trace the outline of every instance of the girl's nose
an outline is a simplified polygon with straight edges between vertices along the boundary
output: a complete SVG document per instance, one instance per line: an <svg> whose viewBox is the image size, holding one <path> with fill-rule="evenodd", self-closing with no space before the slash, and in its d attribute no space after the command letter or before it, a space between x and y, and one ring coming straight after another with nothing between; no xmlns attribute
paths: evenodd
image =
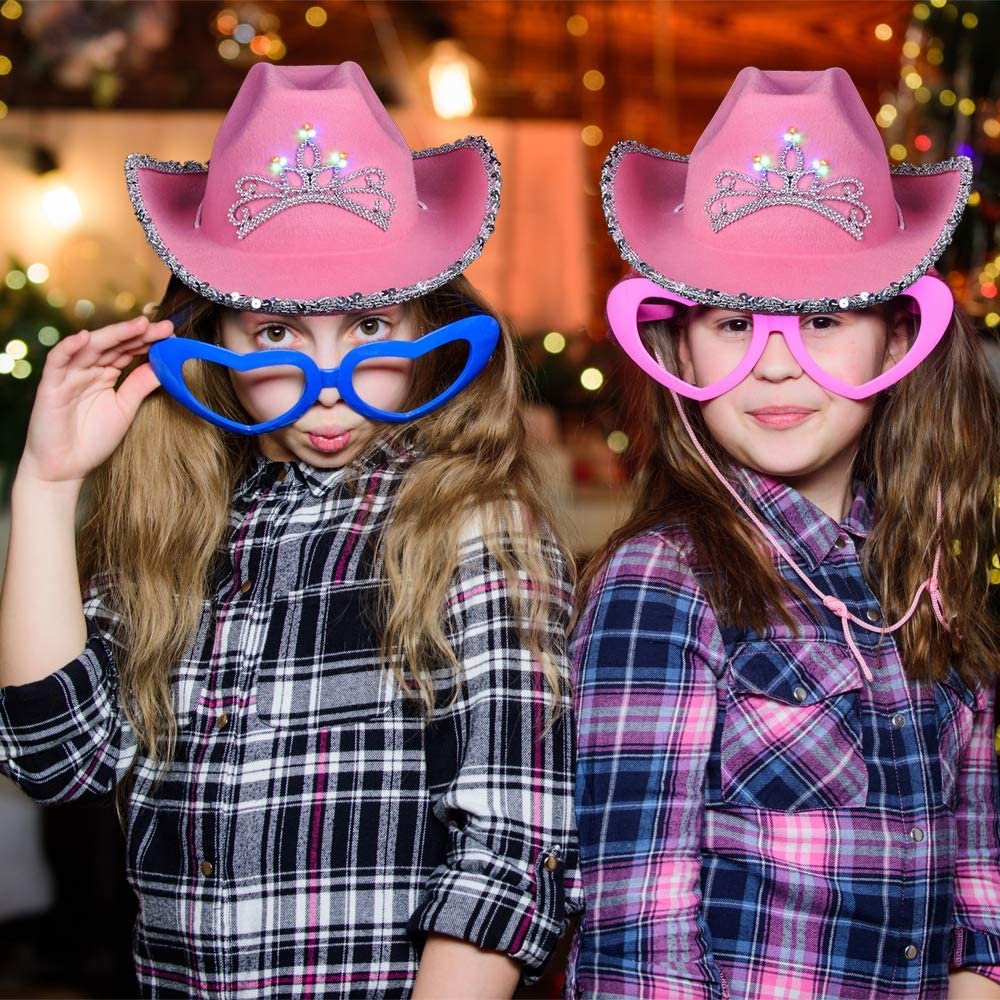
<svg viewBox="0 0 1000 1000"><path fill-rule="evenodd" d="M342 398L337 389L330 387L322 389L317 399L319 404L326 407L331 407Z"/></svg>
<svg viewBox="0 0 1000 1000"><path fill-rule="evenodd" d="M786 379L799 377L802 373L801 367L795 359L790 350L784 336L779 331L773 331L769 335L764 351L754 367L753 372L756 377L768 381L782 381Z"/></svg>

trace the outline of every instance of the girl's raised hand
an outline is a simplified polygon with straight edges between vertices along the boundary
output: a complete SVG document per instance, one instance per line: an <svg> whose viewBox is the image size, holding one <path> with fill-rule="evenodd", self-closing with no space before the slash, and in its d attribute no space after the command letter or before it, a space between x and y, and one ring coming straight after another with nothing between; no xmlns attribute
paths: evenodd
<svg viewBox="0 0 1000 1000"><path fill-rule="evenodd" d="M84 329L58 342L48 353L33 406L19 472L48 483L81 483L85 476L109 457L122 440L143 401L160 383L148 362L137 366L115 391L121 372L137 357L146 353L152 343L171 335L173 327L169 319L152 324L144 315L91 332Z"/></svg>

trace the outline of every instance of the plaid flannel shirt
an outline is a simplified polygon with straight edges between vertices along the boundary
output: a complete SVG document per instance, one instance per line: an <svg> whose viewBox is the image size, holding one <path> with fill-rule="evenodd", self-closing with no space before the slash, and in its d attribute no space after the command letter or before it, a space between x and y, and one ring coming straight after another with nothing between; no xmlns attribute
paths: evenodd
<svg viewBox="0 0 1000 1000"><path fill-rule="evenodd" d="M465 677L453 704L446 705L455 678L444 664L434 672L443 707L429 726L415 701L400 695L380 656L375 597L383 581L373 545L413 456L385 447L359 465L355 490L340 473L258 459L234 495L230 536L195 636L171 683L179 729L176 758L157 788L155 767L137 752L135 735L119 706L114 618L99 581L84 595L89 637L81 656L44 680L0 690L0 768L34 798L48 803L111 790L136 761L127 825L128 876L141 902L133 951L144 995L234 998L273 996L406 997L412 989L423 935L434 931L514 956L533 980L558 941L568 913L580 906L572 796L572 718L568 709L552 728L550 695L532 655L521 643L504 573L479 536L468 531L447 601L444 624ZM571 604L565 566L554 545L546 551L563 585L550 627L563 630Z"/></svg>
<svg viewBox="0 0 1000 1000"><path fill-rule="evenodd" d="M799 634L776 622L763 635L718 624L692 567L690 546L680 531L652 530L621 545L593 586L570 647L576 669L578 742L577 807L586 910L571 962L569 996L685 998L945 998L949 969L966 968L1000 982L1000 836L992 690L969 690L954 671L941 683L910 683L893 638L853 629L876 680L868 686L845 642L840 621L813 599L787 603ZM872 521L864 490L840 525L778 481L746 472L738 477L745 494L815 584L873 622L881 621L880 605L861 577L858 553ZM776 560L777 569L794 582L791 570Z"/></svg>

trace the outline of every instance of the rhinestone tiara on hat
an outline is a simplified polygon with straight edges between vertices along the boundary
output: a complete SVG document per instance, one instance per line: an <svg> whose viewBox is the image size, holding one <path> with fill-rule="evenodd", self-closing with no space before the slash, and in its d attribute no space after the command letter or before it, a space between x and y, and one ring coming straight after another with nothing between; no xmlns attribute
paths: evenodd
<svg viewBox="0 0 1000 1000"><path fill-rule="evenodd" d="M715 177L716 190L707 200L705 206L714 233L743 218L770 207L792 205L812 210L837 225L857 240L861 240L871 217L871 212L861 199L864 192L864 185L859 179L848 177L825 181L831 167L826 159L814 160L811 168L807 169L802 148L804 137L794 126L784 132L782 150L776 166L767 153L753 156L753 168L757 177L731 169L722 170ZM739 199L740 204L730 209L728 199ZM846 206L846 212L839 206Z"/></svg>
<svg viewBox="0 0 1000 1000"><path fill-rule="evenodd" d="M272 178L252 174L239 177L236 182L237 199L228 211L228 219L236 229L237 238L241 240L282 211L303 204L330 204L346 210L387 231L396 206L395 197L385 188L386 176L382 169L371 166L344 173L349 157L343 150L332 150L324 161L313 124L306 122L296 132L299 141L295 154L295 167L289 167L287 157L279 154L272 157L269 167ZM251 207L252 202L270 202L255 213Z"/></svg>

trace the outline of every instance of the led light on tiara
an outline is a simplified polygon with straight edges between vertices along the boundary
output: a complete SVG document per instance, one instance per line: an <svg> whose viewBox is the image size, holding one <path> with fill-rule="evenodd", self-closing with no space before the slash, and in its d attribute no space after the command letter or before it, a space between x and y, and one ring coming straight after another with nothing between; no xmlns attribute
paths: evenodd
<svg viewBox="0 0 1000 1000"><path fill-rule="evenodd" d="M753 157L753 166L756 171L761 171L769 169L772 165L771 157L766 154L758 154Z"/></svg>
<svg viewBox="0 0 1000 1000"><path fill-rule="evenodd" d="M315 138L316 132L312 124L307 122L300 127L297 132L297 137L300 141Z"/></svg>
<svg viewBox="0 0 1000 1000"><path fill-rule="evenodd" d="M820 177L824 177L828 175L830 171L830 167L828 161L825 159L820 159L812 161L812 167Z"/></svg>
<svg viewBox="0 0 1000 1000"><path fill-rule="evenodd" d="M276 175L281 174L288 161L286 157L275 155L272 159L269 168L272 174Z"/></svg>
<svg viewBox="0 0 1000 1000"><path fill-rule="evenodd" d="M794 127L789 127L784 134L783 138L786 143L790 143L797 146L803 141L803 135Z"/></svg>
<svg viewBox="0 0 1000 1000"><path fill-rule="evenodd" d="M335 150L328 154L328 164L335 169L342 169L346 167L348 162L348 155L345 151Z"/></svg>

